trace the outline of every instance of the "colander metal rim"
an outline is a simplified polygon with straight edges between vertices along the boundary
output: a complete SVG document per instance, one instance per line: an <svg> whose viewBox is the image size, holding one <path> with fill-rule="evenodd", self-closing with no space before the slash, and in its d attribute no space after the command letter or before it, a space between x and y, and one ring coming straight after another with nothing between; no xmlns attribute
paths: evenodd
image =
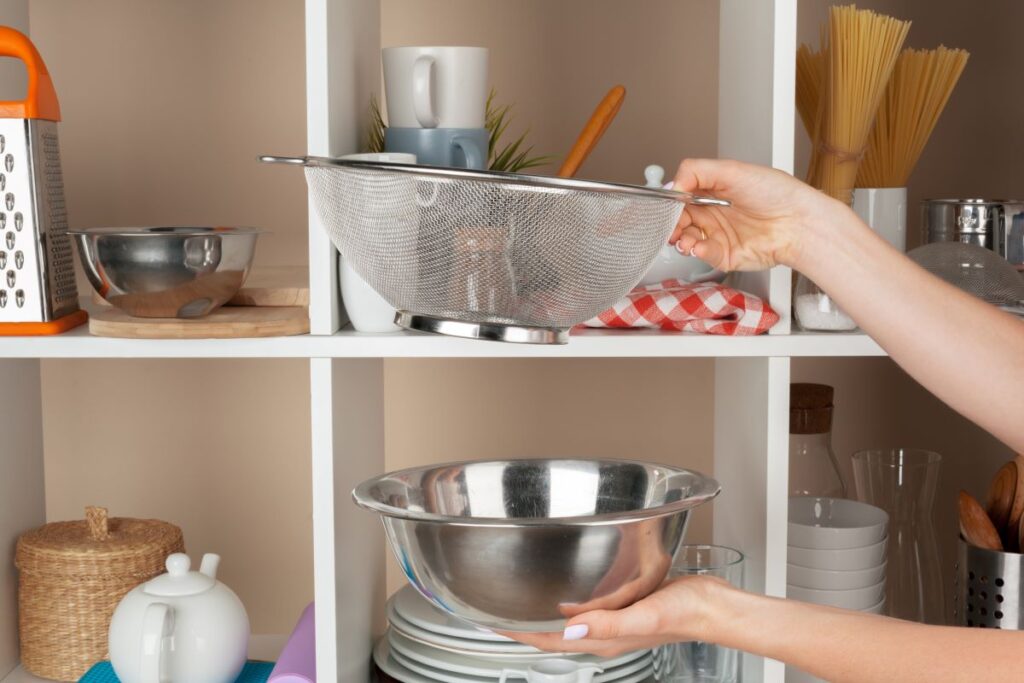
<svg viewBox="0 0 1024 683"><path fill-rule="evenodd" d="M308 156L289 159L278 157L261 157L261 161L270 162L302 164L309 166L349 168L363 170L395 172L418 176L501 184L522 185L539 188L582 191L649 197L686 203L699 198L688 192L618 183L549 176L421 165ZM713 200L717 203L722 200Z"/></svg>

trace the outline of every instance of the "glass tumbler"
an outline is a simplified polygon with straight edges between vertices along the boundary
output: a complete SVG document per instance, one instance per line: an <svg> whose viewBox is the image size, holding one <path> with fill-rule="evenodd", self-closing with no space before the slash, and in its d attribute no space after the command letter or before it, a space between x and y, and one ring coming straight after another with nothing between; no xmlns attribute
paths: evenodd
<svg viewBox="0 0 1024 683"><path fill-rule="evenodd" d="M735 650L707 643L695 642L669 643L654 649L654 679L660 683L734 683L739 680L738 668L739 653ZM678 551L669 573L670 578L705 574L721 578L738 587L742 587L744 555L740 552L728 547L708 545L682 545Z"/></svg>
<svg viewBox="0 0 1024 683"><path fill-rule="evenodd" d="M853 454L853 468L858 500L883 508L889 515L889 539L887 551L886 612L890 616L923 623L940 624L945 623L945 606L946 592L942 584L941 571L932 515L941 459L940 454L925 450L896 448L887 450L869 450Z"/></svg>

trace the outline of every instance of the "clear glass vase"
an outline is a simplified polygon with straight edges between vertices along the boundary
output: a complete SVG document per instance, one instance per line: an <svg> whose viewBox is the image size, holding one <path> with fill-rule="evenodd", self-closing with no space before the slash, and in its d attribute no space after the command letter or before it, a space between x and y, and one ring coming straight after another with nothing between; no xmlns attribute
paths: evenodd
<svg viewBox="0 0 1024 683"><path fill-rule="evenodd" d="M890 516L886 579L886 613L893 617L930 624L941 624L946 622L946 592L942 583L940 562L934 529L933 506L942 456L934 452L914 449L863 450L853 455L853 467L858 499L886 510Z"/></svg>
<svg viewBox="0 0 1024 683"><path fill-rule="evenodd" d="M799 273L795 286L793 307L796 319L801 328L808 331L821 331L844 332L856 330L858 326L846 313L841 310L828 294L808 278Z"/></svg>

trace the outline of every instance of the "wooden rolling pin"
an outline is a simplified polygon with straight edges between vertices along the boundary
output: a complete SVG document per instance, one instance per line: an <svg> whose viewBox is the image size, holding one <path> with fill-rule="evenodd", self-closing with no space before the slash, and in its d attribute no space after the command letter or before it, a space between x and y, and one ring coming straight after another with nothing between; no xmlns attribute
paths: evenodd
<svg viewBox="0 0 1024 683"><path fill-rule="evenodd" d="M565 159L558 173L559 177L569 178L574 176L596 145L620 109L625 96L625 87L618 85L610 90L596 108Z"/></svg>

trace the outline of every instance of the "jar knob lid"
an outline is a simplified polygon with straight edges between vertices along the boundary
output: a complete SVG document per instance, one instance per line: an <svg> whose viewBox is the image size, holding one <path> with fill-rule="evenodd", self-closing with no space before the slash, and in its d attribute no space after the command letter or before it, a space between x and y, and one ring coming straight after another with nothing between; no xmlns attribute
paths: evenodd
<svg viewBox="0 0 1024 683"><path fill-rule="evenodd" d="M109 528L108 511L105 507L87 506L85 510L85 514L89 530L90 537L94 540L99 541L107 540L109 536Z"/></svg>

